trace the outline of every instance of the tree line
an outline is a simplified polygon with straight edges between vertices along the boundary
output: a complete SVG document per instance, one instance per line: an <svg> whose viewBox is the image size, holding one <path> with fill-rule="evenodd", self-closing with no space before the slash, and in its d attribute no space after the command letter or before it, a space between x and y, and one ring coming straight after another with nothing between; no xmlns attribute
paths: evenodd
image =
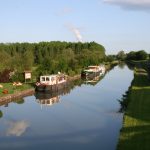
<svg viewBox="0 0 150 150"><path fill-rule="evenodd" d="M67 73L68 74L72 75L80 72L82 68L92 64L93 65L94 65L98 64L104 60L105 56L105 48L101 45L95 42L89 42L85 43L77 42L79 43L67 42L53 41L51 42L29 43L0 43L0 61L1 59L0 68L0 72L2 72L7 69L9 70L13 70L17 73L21 73L25 70L31 70L34 72L35 76L38 76L44 74L48 74L57 73L58 71Z"/></svg>
<svg viewBox="0 0 150 150"><path fill-rule="evenodd" d="M109 62L116 60L123 61L134 61L149 60L150 58L150 53L149 55L146 51L142 50L136 51L131 51L127 53L126 53L122 50L120 51L115 55L107 55L106 59L105 60Z"/></svg>

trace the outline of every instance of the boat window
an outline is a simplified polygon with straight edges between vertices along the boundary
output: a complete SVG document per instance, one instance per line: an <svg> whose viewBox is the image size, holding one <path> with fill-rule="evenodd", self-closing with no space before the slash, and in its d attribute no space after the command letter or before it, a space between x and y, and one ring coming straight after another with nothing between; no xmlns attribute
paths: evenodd
<svg viewBox="0 0 150 150"><path fill-rule="evenodd" d="M42 77L42 81L45 81L45 77Z"/></svg>
<svg viewBox="0 0 150 150"><path fill-rule="evenodd" d="M46 81L50 81L48 76L47 78L46 76Z"/></svg>

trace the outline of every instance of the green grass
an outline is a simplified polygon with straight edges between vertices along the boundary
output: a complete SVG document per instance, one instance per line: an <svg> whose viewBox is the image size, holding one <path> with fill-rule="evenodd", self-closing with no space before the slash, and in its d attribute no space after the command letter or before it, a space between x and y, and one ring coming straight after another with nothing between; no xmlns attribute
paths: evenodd
<svg viewBox="0 0 150 150"><path fill-rule="evenodd" d="M130 92L129 95L129 100L130 100L126 111L124 115L123 126L123 128L121 129L119 141L117 149L120 150L150 150L150 81L148 80L147 73L143 73L143 71L136 71L134 77L134 79L132 83L132 87Z"/></svg>
<svg viewBox="0 0 150 150"><path fill-rule="evenodd" d="M20 86L13 86L13 84L11 83L0 83L0 85L3 85L3 88L0 88L0 97L5 96L9 94L11 94L21 91L33 88L34 87L30 84L24 84ZM6 90L4 89L8 90L8 94L3 94L3 90Z"/></svg>
<svg viewBox="0 0 150 150"><path fill-rule="evenodd" d="M108 70L115 66L119 64L119 61L113 61L111 62L105 62L105 69Z"/></svg>

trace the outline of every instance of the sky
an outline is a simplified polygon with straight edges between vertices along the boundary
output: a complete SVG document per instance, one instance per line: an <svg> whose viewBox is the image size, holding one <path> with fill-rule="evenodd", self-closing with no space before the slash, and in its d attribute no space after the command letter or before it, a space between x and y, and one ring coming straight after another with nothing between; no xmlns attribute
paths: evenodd
<svg viewBox="0 0 150 150"><path fill-rule="evenodd" d="M123 50L126 52L133 50L145 50L150 53L150 0L0 0L0 43L27 42L55 41L87 42L94 41L104 46L107 54L115 54L119 52L117 51Z"/></svg>

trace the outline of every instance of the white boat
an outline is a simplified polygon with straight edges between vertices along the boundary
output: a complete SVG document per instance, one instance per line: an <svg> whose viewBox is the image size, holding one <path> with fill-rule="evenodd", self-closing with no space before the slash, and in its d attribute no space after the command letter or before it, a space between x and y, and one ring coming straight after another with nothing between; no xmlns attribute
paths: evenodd
<svg viewBox="0 0 150 150"><path fill-rule="evenodd" d="M81 77L84 78L94 78L94 77L103 75L105 72L105 66L103 65L99 65L101 66L89 66L81 72Z"/></svg>
<svg viewBox="0 0 150 150"><path fill-rule="evenodd" d="M50 91L54 92L59 90L60 89L64 88L64 87L66 84L66 76L62 74L57 74L55 75L50 75L40 76L40 81L36 83L36 91Z"/></svg>

